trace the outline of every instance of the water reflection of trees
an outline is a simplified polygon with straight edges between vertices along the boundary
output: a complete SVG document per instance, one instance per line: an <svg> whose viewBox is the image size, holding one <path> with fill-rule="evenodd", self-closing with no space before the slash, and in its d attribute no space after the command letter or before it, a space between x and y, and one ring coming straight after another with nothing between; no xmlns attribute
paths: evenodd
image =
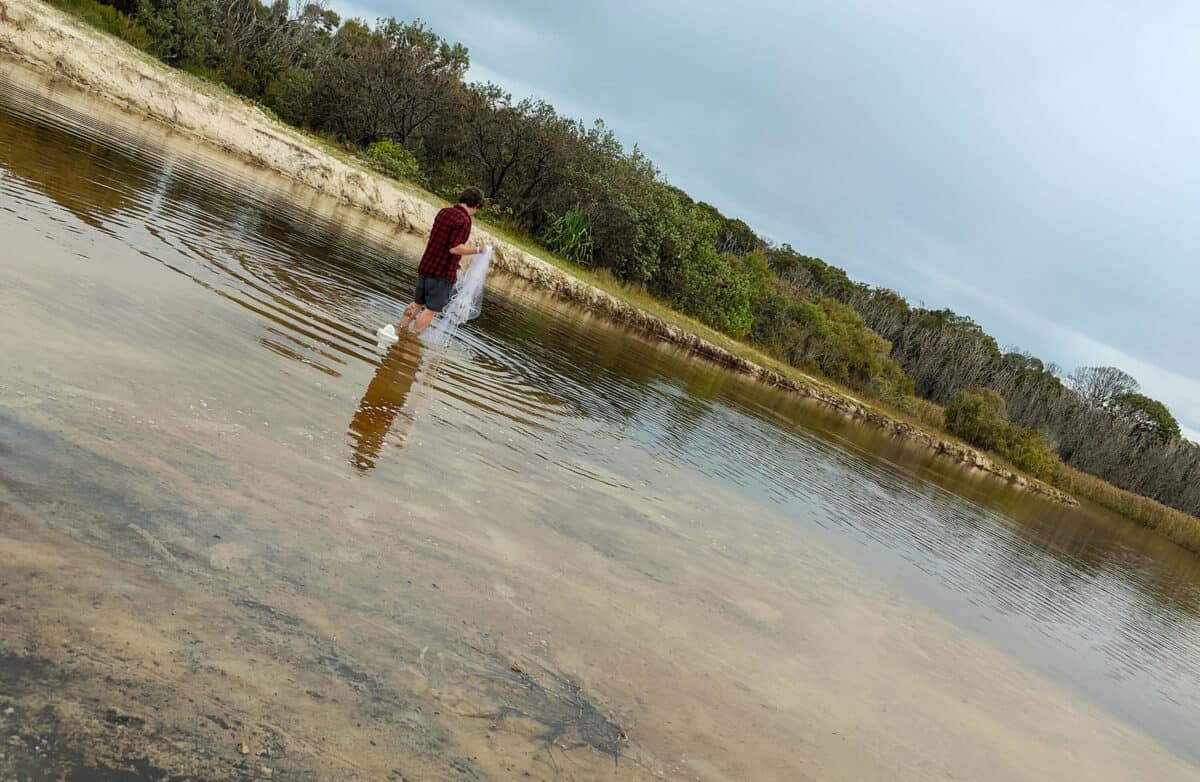
<svg viewBox="0 0 1200 782"><path fill-rule="evenodd" d="M764 482L789 484L797 465L788 466L787 452L796 450L785 430L810 424L815 415L781 394L728 376L720 371L583 318L548 316L529 307L516 304L493 309L494 322L486 324L516 345L516 352L544 363L541 374L562 375L580 387L596 391L587 397L586 412L648 435L649 444L658 451L686 459L712 475L721 469L715 462L732 462L738 475ZM1036 611L1036 597L1010 590L1036 589L1039 577L1053 580L1060 602L1097 600L1096 584L1108 579L1133 585L1153 603L1190 617L1200 616L1200 577L1194 559L1162 551L1163 545L1125 520L1100 519L1090 511L1055 505L986 479L971 492L978 501L1003 513L1004 521L987 513L938 514L946 532L984 556L976 562L994 575L980 574L1001 589L1000 572L1029 572L1029 582L1009 584L1008 599ZM896 442L854 422L828 415L822 426L838 428L868 453L851 457L846 469L858 473L871 451ZM899 444L893 453L905 496L918 485L911 472L935 457ZM962 490L969 478L949 471L936 476L946 488ZM962 502L939 494L936 505ZM1140 607L1149 617L1155 613L1149 604Z"/></svg>
<svg viewBox="0 0 1200 782"><path fill-rule="evenodd" d="M294 344L291 348L272 338L267 346L274 352L336 375L347 358L374 361L362 351L361 338L353 322L355 315L367 310L370 288L385 289L393 282L383 270L400 266L381 246L362 240L333 223L290 204L281 194L261 189L238 189L218 175L209 176L191 163L170 163L161 169L154 185L151 214L146 217L149 232L163 243L199 262L199 268L171 265L231 301L274 323L276 336ZM214 275L204 283L205 273ZM373 266L375 273L362 273Z"/></svg>
<svg viewBox="0 0 1200 782"><path fill-rule="evenodd" d="M514 355L525 357L531 364L523 369L532 378L547 378L566 383L579 392L584 414L623 425L647 417L686 425L703 414L720 385L718 371L681 357L672 357L628 332L582 311L565 312L555 311L557 305L544 300L551 312L541 311L522 298L519 291L511 296L490 297L478 325L501 338Z"/></svg>
<svg viewBox="0 0 1200 782"><path fill-rule="evenodd" d="M89 226L113 235L112 222L123 222L118 216L143 204L155 171L154 166L118 152L106 145L59 129L17 117L0 110L0 159L11 174L35 190L45 195Z"/></svg>
<svg viewBox="0 0 1200 782"><path fill-rule="evenodd" d="M266 289L283 293L299 301L332 305L335 309L347 311L362 307L365 291L391 293L396 260L391 251L353 235L340 225L296 206L277 192L237 190L227 182L206 180L183 165L171 170L163 191L174 212L185 211L191 220L210 229L204 237L210 256L236 260L242 269L264 283Z"/></svg>
<svg viewBox="0 0 1200 782"><path fill-rule="evenodd" d="M598 392L590 396L586 412L650 434L650 446L694 463L712 475L721 470L714 462L733 461L741 476L753 471L759 481L789 482L785 455L790 446L775 414L782 408L792 417L812 417L774 392L732 380L720 372L583 318L548 317L530 308L515 305L493 309L494 322L486 324L516 344L516 353L535 357L545 365L540 373L561 375ZM977 553L972 564L984 570L975 577L991 585L983 592L1034 619L1040 609L1100 611L1103 593L1098 585L1106 582L1130 584L1145 600L1132 600L1130 606L1166 633L1172 620L1200 615L1200 575L1184 561L1144 547L1155 545L1143 531L1128 524L1101 520L1083 510L1054 505L988 480L976 498L1005 513L1005 522L988 514L938 514L946 532ZM1123 640L1128 649L1152 656L1149 639L1138 639L1135 632ZM867 434L861 445L877 447L880 436L853 422L843 422L847 430ZM729 408L735 418L745 416L736 444L723 442L730 433ZM1056 606L1046 606L1038 583L1053 583ZM931 458L908 450L900 464ZM1015 581L1001 579L1000 573L1025 573L1027 578ZM960 502L941 494L932 502L942 505ZM952 489L963 480L943 475ZM955 557L955 551L943 550L939 556ZM914 485L906 474L903 483Z"/></svg>
<svg viewBox="0 0 1200 782"><path fill-rule="evenodd" d="M323 369L339 361L321 347L360 356L349 346L353 332L343 321L323 313L362 311L364 302L363 287L389 291L394 281L384 270L394 268L385 251L288 202L282 194L239 185L194 161L151 162L118 147L123 137L111 128L91 138L0 112L0 141L4 162L11 174L94 228L117 237L136 244L141 238L129 227L143 223L148 234L170 249L168 256L153 247L139 248L146 256L187 275L230 300L272 320L301 348L297 353L273 340L277 354L296 356ZM184 254L232 285L219 286L174 259ZM374 266L375 274L357 274L363 265ZM354 278L354 285L342 284L349 276Z"/></svg>

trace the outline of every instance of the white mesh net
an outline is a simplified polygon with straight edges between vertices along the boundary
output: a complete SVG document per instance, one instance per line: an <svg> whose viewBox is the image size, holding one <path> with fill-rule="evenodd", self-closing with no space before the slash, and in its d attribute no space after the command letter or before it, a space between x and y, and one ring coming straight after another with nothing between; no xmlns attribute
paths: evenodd
<svg viewBox="0 0 1200 782"><path fill-rule="evenodd" d="M493 248L486 245L484 252L472 257L468 267L460 274L451 299L443 310L421 334L422 341L429 345L445 345L450 341L461 326L468 321L477 317L481 313L485 279L493 256Z"/></svg>
<svg viewBox="0 0 1200 782"><path fill-rule="evenodd" d="M450 300L442 312L438 314L420 336L425 344L433 346L446 345L464 323L477 317L481 313L485 279L493 256L493 248L487 245L483 252L473 257L466 269L459 276ZM399 335L393 325L387 324L377 330L376 334L381 344L389 344L399 340Z"/></svg>

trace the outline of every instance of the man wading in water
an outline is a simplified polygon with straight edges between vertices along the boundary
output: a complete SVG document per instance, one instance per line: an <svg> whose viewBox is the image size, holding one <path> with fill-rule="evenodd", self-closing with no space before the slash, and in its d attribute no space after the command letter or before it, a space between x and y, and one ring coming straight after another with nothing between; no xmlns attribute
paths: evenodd
<svg viewBox="0 0 1200 782"><path fill-rule="evenodd" d="M457 205L440 210L434 221L426 248L418 268L418 275L414 293L414 301L406 308L396 330L403 333L415 319L414 333L421 333L450 300L462 256L483 253L484 246L469 246L465 244L470 235L472 227L472 215L483 205L484 195L478 188L468 187L462 192Z"/></svg>

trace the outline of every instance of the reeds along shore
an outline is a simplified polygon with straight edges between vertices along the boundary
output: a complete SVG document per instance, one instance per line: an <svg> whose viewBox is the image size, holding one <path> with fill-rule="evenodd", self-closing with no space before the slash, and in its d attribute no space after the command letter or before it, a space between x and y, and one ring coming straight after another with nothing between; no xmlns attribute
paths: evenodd
<svg viewBox="0 0 1200 782"><path fill-rule="evenodd" d="M1060 465L1052 480L1056 486L1152 529L1185 549L1200 554L1200 519L1191 515L1164 505L1154 500L1119 488L1101 479L1065 465Z"/></svg>

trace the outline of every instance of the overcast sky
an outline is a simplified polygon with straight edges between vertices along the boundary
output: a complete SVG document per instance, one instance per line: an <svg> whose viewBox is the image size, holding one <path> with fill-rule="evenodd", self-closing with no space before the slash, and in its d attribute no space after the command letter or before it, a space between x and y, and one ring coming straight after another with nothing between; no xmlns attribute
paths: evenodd
<svg viewBox="0 0 1200 782"><path fill-rule="evenodd" d="M494 81L518 96L537 95L579 120L603 118L626 144L637 143L678 187L751 224L759 233L846 269L854 279L896 289L912 301L971 315L1004 346L1016 344L1062 366L1113 364L1138 377L1145 392L1166 402L1194 440L1200 436L1200 2L995 0L991 3L875 0L700 2L636 0L583 3L531 0L431 2L358 0L333 3L344 15L423 19L443 37L466 44L471 56L470 79Z"/></svg>

